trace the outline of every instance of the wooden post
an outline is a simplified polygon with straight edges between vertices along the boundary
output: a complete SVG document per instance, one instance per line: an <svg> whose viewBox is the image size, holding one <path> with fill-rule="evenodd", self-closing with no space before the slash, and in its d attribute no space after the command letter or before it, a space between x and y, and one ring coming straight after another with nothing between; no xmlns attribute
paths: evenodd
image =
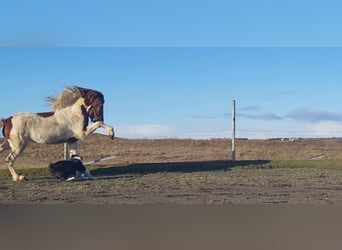
<svg viewBox="0 0 342 250"><path fill-rule="evenodd" d="M72 155L76 155L77 153L77 140L76 142L68 143L64 143L64 160L70 160Z"/></svg>
<svg viewBox="0 0 342 250"><path fill-rule="evenodd" d="M236 159L235 144L236 128L236 102L234 99L232 102L232 151L231 155L232 161L235 161Z"/></svg>
<svg viewBox="0 0 342 250"><path fill-rule="evenodd" d="M70 160L73 155L77 155L77 141L70 143L69 144L69 158Z"/></svg>
<svg viewBox="0 0 342 250"><path fill-rule="evenodd" d="M64 160L69 160L70 159L69 156L69 144L68 143L64 143Z"/></svg>

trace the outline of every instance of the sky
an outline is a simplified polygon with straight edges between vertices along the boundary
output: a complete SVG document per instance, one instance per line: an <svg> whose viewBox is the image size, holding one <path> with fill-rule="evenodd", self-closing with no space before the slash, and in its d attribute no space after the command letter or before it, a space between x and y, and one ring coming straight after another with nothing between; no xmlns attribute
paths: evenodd
<svg viewBox="0 0 342 250"><path fill-rule="evenodd" d="M342 20L340 13L342 2L329 0L321 1L273 1L263 0L221 1L217 0L205 1L131 1L61 1L2 1L0 11L0 88L0 117L6 117L19 112L38 112L52 110L45 100L46 96L57 95L64 87L75 85L100 90L105 96L105 123L115 126L116 136L127 138L229 138L231 134L231 112L232 100L236 100L237 110L237 136L250 138L317 137L342 137L342 125L341 94L342 90L342 38L340 30Z"/></svg>

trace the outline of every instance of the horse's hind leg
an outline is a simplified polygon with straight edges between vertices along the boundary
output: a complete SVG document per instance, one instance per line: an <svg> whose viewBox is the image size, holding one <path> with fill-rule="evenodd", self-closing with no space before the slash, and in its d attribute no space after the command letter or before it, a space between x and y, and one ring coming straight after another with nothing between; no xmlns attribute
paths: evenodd
<svg viewBox="0 0 342 250"><path fill-rule="evenodd" d="M11 153L6 157L6 161L8 165L8 168L12 176L13 180L13 181L24 180L25 178L25 176L17 174L14 168L14 163L16 159L20 154L25 147L26 143L20 143L22 142L15 143L15 141L10 141Z"/></svg>
<svg viewBox="0 0 342 250"><path fill-rule="evenodd" d="M25 176L21 175L18 175L15 170L14 167L14 162L18 155L13 152L12 152L7 156L6 161L8 165L8 168L12 176L13 180L13 181L24 180L25 180Z"/></svg>
<svg viewBox="0 0 342 250"><path fill-rule="evenodd" d="M4 141L0 146L0 153L10 148L9 144L6 138Z"/></svg>
<svg viewBox="0 0 342 250"><path fill-rule="evenodd" d="M7 155L6 161L8 165L8 168L11 174L14 181L21 180L25 179L24 178L24 176L18 175L14 169L13 165L14 163L15 158L16 158L15 154L11 152L8 156ZM2 152L10 148L9 142L5 139L5 140L0 146L0 152Z"/></svg>

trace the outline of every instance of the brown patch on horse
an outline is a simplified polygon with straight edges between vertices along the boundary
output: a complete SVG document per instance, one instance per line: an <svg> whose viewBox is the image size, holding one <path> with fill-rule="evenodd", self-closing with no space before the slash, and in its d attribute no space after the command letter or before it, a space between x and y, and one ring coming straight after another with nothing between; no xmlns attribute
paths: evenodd
<svg viewBox="0 0 342 250"><path fill-rule="evenodd" d="M2 127L2 131L3 135L6 139L10 139L10 133L13 126L12 123L12 116L6 119L1 119Z"/></svg>
<svg viewBox="0 0 342 250"><path fill-rule="evenodd" d="M87 106L91 106L89 112L89 116L93 122L100 121L104 122L103 111L104 97L102 93L101 92L89 89L82 88L80 87L75 87L79 90L81 97L85 98L85 103Z"/></svg>
<svg viewBox="0 0 342 250"><path fill-rule="evenodd" d="M45 118L49 117L54 115L55 112L51 111L52 112L43 112L37 113L37 115Z"/></svg>

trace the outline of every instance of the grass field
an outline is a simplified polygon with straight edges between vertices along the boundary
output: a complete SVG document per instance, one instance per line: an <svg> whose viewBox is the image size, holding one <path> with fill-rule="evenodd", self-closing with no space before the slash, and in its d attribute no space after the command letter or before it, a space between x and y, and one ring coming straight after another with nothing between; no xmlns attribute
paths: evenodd
<svg viewBox="0 0 342 250"><path fill-rule="evenodd" d="M239 204L281 203L300 204L342 203L342 166L341 139L305 139L292 142L276 140L238 140L236 153L237 161L230 161L231 141L224 139L202 140L178 139L152 140L135 140L117 139L113 141L102 135L96 134L79 143L78 152L83 156L85 162L103 157L116 156L113 160L86 167L99 179L95 181L73 182L61 182L49 176L47 168L49 162L61 160L63 155L63 145L29 145L17 162L18 172L27 176L28 181L14 183L11 179L5 163L0 166L0 204L22 203L84 203L135 204L224 204L228 203ZM6 154L1 152L0 157L5 158Z"/></svg>
<svg viewBox="0 0 342 250"><path fill-rule="evenodd" d="M342 168L342 139L304 139L292 142L288 141L272 140L238 140L236 144L236 163L230 162L231 148L231 143L229 139L196 140L186 139L144 140L129 140L117 138L113 141L103 135L95 134L84 141L79 142L78 151L83 158L85 162L104 157L117 156L113 160L102 162L88 168L93 171L101 169L109 174L110 170L105 170L107 165L113 169L113 167L124 168L135 164L148 163L143 167L158 169L158 164L150 165L153 163L173 163L192 162L221 161L226 161L226 166L245 167L251 161L254 168L296 168L300 167L315 168ZM51 162L57 161L63 159L63 145L49 145L29 144L28 146L16 162L16 168L26 175L34 177L48 176L47 166ZM9 152L0 153L0 159L3 159L0 165L0 178L8 177L9 175L4 159ZM169 167L177 167L177 163Z"/></svg>
<svg viewBox="0 0 342 250"><path fill-rule="evenodd" d="M180 172L193 172L206 171L225 170L233 168L250 169L300 168L317 169L329 169L342 170L342 160L319 160L315 161L309 160L290 160L288 161L284 160L262 161L264 160L250 161L246 160L244 161L238 161L234 162L228 161L206 162L189 162L159 163L152 163L132 164L122 165L124 164L106 165L99 166L97 165L87 166L87 169L93 174L99 176L108 176L122 174L146 173ZM42 178L49 177L50 175L47 168L21 168L17 171L29 178ZM4 168L0 170L0 179L7 178L12 178L7 168Z"/></svg>

